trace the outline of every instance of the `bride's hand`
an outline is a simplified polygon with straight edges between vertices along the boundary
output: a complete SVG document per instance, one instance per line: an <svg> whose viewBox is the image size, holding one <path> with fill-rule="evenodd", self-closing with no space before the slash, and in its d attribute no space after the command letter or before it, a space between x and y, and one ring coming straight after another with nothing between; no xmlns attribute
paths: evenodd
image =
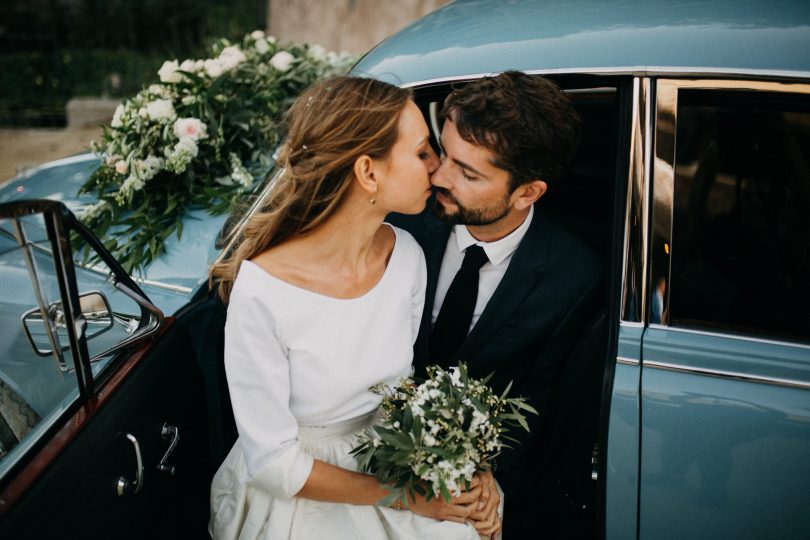
<svg viewBox="0 0 810 540"><path fill-rule="evenodd" d="M464 491L457 497L453 497L450 502L445 502L441 496L434 498L430 501L426 501L425 497L418 494L416 496L416 500L410 500L409 505L409 509L417 514L439 520L443 520L461 522L466 522L471 513L476 510L482 490L480 479L474 478L468 491Z"/></svg>
<svg viewBox="0 0 810 540"><path fill-rule="evenodd" d="M475 478L479 479L481 489L481 495L476 510L469 517L481 537L494 537L501 527L501 522L500 517L497 512L500 504L500 495L497 489L495 480L490 470L476 473Z"/></svg>

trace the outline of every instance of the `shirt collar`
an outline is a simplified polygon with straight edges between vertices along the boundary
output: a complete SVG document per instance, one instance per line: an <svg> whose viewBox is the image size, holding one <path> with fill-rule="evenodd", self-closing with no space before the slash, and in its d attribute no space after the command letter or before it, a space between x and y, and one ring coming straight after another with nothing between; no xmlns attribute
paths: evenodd
<svg viewBox="0 0 810 540"><path fill-rule="evenodd" d="M492 242L484 242L476 240L470 233L465 225L454 225L454 231L459 252L463 252L468 247L473 244L480 245L484 250L490 263L495 266L501 263L515 251L526 233L531 223L533 217L534 209L533 204L528 214L521 225L505 237Z"/></svg>

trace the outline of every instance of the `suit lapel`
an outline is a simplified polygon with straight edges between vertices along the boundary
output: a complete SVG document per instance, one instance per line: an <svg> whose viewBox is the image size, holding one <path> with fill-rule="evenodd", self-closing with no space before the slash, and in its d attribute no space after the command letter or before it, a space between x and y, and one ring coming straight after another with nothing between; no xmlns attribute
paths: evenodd
<svg viewBox="0 0 810 540"><path fill-rule="evenodd" d="M456 357L466 362L470 361L492 335L513 312L526 296L535 286L537 278L537 270L548 262L553 229L549 218L535 206L535 213L529 229L519 245L502 279L475 325L457 353Z"/></svg>

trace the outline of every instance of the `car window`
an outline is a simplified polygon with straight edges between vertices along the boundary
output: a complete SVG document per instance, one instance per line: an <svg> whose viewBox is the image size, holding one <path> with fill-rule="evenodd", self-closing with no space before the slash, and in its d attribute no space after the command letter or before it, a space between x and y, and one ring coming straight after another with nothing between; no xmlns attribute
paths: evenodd
<svg viewBox="0 0 810 540"><path fill-rule="evenodd" d="M0 281L2 285L0 296L0 371L0 477L29 449L39 441L78 400L80 394L76 371L77 353L72 348L68 332L69 316L64 308L53 246L49 238L43 213L21 217L0 219ZM141 326L141 311L137 303L115 288L108 269L102 264L90 268L74 267L78 289L79 302L85 323L85 336L94 380L101 381L115 363L110 361L116 356L105 352L131 335Z"/></svg>
<svg viewBox="0 0 810 540"><path fill-rule="evenodd" d="M810 340L810 191L810 98L805 95L738 91L681 90L678 96L671 266L672 278L668 313L672 326L721 328L749 334ZM656 322L656 312L664 303L665 281L653 284L651 300L652 321Z"/></svg>
<svg viewBox="0 0 810 540"><path fill-rule="evenodd" d="M72 353L61 349L69 343L64 324L58 321L49 329L44 322L39 308L57 311L61 298L51 250L42 214L17 219L0 219L0 270L3 284L0 302L0 325L2 354L0 354L0 456L0 471L5 469L4 465L10 461L10 455L20 442L30 438L39 426L48 425L53 417L58 416L70 402L78 396L77 378L71 373L74 367ZM31 344L32 340L39 345L41 351L50 350L50 353L37 352ZM24 320L28 320L27 330Z"/></svg>

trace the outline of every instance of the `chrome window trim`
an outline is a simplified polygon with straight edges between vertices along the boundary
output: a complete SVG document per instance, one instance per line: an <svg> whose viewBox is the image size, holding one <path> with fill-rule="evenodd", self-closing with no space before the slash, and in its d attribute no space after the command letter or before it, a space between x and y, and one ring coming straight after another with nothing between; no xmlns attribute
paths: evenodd
<svg viewBox="0 0 810 540"><path fill-rule="evenodd" d="M669 318L670 291L672 250L678 247L672 245L676 144L678 105L678 93L681 89L714 91L727 90L757 92L770 92L810 94L810 84L743 80L700 80L660 79L656 85L655 163L654 176L651 180L654 193L653 199L655 206L652 213L650 250L666 250L666 264L661 264L662 268L651 267L650 283L655 283L659 277L666 280L666 293L663 297L663 306L662 327L671 328ZM648 315L644 320L650 323Z"/></svg>
<svg viewBox="0 0 810 540"><path fill-rule="evenodd" d="M536 75L588 75L611 76L656 77L708 77L739 78L810 79L810 71L790 70L745 69L706 67L689 67L643 66L617 66L606 68L589 67L571 68L539 69L521 70L525 73ZM481 72L476 73L420 80L401 84L402 88L414 88L432 85L466 81L496 75L501 72Z"/></svg>
<svg viewBox="0 0 810 540"><path fill-rule="evenodd" d="M638 366L641 364L639 360L621 356L617 356L616 362L619 364L627 365L632 366Z"/></svg>
<svg viewBox="0 0 810 540"><path fill-rule="evenodd" d="M810 344L758 337L740 334L733 334L688 328L684 327L676 327L654 324L650 324L648 328L674 332L683 333L717 338L728 339L761 344L783 346L806 350L810 351Z"/></svg>
<svg viewBox="0 0 810 540"><path fill-rule="evenodd" d="M628 178L625 211L625 222L622 267L622 287L620 313L622 321L633 322L644 321L645 298L646 250L646 236L648 185L648 157L651 140L650 93L652 81L648 78L634 78L633 84Z"/></svg>
<svg viewBox="0 0 810 540"><path fill-rule="evenodd" d="M663 370L737 380L745 382L749 382L810 390L810 382L796 380L746 374L738 372L695 367L656 361L644 360L644 368L653 368Z"/></svg>

